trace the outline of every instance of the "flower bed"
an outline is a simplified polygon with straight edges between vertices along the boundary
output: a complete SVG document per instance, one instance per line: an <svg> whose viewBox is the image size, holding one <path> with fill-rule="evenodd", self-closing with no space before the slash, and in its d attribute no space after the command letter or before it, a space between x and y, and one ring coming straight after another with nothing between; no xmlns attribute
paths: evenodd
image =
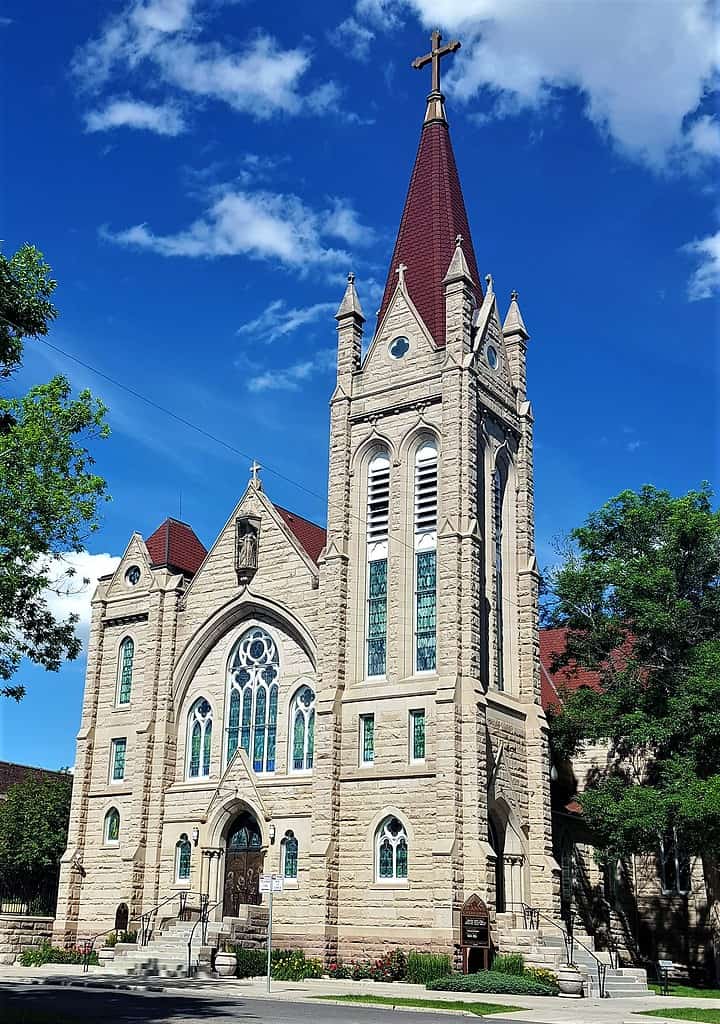
<svg viewBox="0 0 720 1024"><path fill-rule="evenodd" d="M83 964L85 956L85 952L82 946L70 949L65 949L53 946L48 942L43 944L23 951L19 959L21 965L27 967L35 967L50 963L69 964ZM89 955L88 963L94 965L99 963L97 952L93 951Z"/></svg>

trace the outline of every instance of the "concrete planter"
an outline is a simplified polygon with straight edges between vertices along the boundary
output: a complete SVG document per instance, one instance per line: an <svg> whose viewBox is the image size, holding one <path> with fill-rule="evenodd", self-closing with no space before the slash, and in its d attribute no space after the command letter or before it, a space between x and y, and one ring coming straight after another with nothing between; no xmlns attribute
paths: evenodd
<svg viewBox="0 0 720 1024"><path fill-rule="evenodd" d="M577 967L570 965L558 968L557 973L559 992L559 996L567 998L581 998L583 993L583 980L582 975Z"/></svg>
<svg viewBox="0 0 720 1024"><path fill-rule="evenodd" d="M215 971L218 976L223 977L234 977L236 974L237 964L236 955L233 951L232 953L218 951L215 957Z"/></svg>

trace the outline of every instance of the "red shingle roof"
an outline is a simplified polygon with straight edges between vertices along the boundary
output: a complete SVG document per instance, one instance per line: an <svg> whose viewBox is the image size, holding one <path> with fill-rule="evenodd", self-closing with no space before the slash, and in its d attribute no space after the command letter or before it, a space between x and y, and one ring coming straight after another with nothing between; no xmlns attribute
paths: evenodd
<svg viewBox="0 0 720 1024"><path fill-rule="evenodd" d="M275 504L275 509L292 532L313 562L317 563L319 557L326 543L326 530L319 526Z"/></svg>
<svg viewBox="0 0 720 1024"><path fill-rule="evenodd" d="M195 574L206 557L207 551L189 525L168 517L145 542L152 562L153 566L167 566L174 570L189 574Z"/></svg>
<svg viewBox="0 0 720 1024"><path fill-rule="evenodd" d="M442 282L447 272L455 247L455 238L459 233L464 238L463 249L477 292L476 297L480 302L482 293L464 202L447 123L439 120L424 124L378 318L380 324L396 287L398 265L402 262L407 266L406 281L409 295L438 346L445 346L445 300Z"/></svg>
<svg viewBox="0 0 720 1024"><path fill-rule="evenodd" d="M562 704L562 691L573 691L585 686L597 691L602 689L601 675L599 671L589 669L572 663L557 669L553 669L554 660L564 652L566 647L567 628L539 630L541 673L541 695L542 705L546 709L552 705L558 706ZM633 641L628 640L624 654L622 649L613 653L612 660L616 666L620 665L629 652L629 646Z"/></svg>

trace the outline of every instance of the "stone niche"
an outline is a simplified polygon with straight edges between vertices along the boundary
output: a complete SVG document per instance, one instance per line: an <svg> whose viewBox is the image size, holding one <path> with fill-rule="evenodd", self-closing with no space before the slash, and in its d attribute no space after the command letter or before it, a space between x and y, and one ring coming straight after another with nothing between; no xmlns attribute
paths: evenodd
<svg viewBox="0 0 720 1024"><path fill-rule="evenodd" d="M257 515L245 515L237 517L235 525L235 566L239 585L247 585L257 570L258 566L260 531L261 520Z"/></svg>

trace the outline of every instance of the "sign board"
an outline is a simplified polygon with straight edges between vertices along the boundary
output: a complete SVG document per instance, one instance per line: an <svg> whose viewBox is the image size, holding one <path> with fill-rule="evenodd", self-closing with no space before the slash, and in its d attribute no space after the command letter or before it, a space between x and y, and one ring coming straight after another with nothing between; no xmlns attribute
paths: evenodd
<svg viewBox="0 0 720 1024"><path fill-rule="evenodd" d="M283 877L275 875L261 874L259 878L259 893L275 893L283 891Z"/></svg>
<svg viewBox="0 0 720 1024"><path fill-rule="evenodd" d="M464 905L461 914L462 946L470 946L488 948L490 944L489 915L486 904L474 895Z"/></svg>

